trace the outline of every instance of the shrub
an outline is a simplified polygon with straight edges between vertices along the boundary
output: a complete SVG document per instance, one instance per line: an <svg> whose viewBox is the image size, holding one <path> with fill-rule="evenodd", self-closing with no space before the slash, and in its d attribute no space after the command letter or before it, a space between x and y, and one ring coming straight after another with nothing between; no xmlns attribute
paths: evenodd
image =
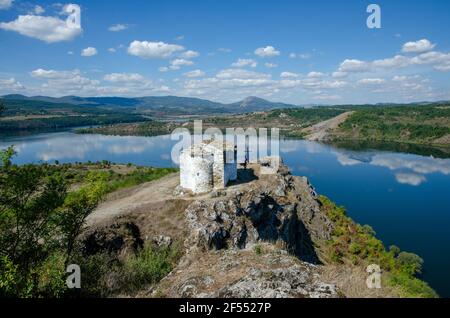
<svg viewBox="0 0 450 318"><path fill-rule="evenodd" d="M122 275L123 279L122 284L123 288L132 291L139 289L143 286L155 284L172 271L173 267L180 256L180 250L177 244L167 247L156 247L151 244L146 244L137 254L126 259L123 265Z"/></svg>
<svg viewBox="0 0 450 318"><path fill-rule="evenodd" d="M421 274L422 272L423 262L424 262L422 258L417 255L413 253L404 252L400 252L397 257L397 261L404 271L413 275Z"/></svg>
<svg viewBox="0 0 450 318"><path fill-rule="evenodd" d="M259 256L263 254L263 249L261 245L256 245L253 247L255 254Z"/></svg>

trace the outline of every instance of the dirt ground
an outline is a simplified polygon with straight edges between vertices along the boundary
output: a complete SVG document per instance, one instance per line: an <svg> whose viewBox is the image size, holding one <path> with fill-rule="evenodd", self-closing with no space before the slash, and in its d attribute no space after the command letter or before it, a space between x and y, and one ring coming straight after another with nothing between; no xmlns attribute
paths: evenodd
<svg viewBox="0 0 450 318"><path fill-rule="evenodd" d="M110 194L104 202L100 204L98 208L88 217L87 222L88 226L91 226L113 218L131 213L137 211L142 210L143 207L150 205L156 205L173 198L173 192L179 183L179 173L174 173L157 180L139 185L134 187L123 189Z"/></svg>
<svg viewBox="0 0 450 318"><path fill-rule="evenodd" d="M319 123L304 129L303 131L309 134L304 138L312 141L321 141L325 140L328 136L328 132L337 128L342 123L351 115L355 112L346 112L340 115L325 121Z"/></svg>

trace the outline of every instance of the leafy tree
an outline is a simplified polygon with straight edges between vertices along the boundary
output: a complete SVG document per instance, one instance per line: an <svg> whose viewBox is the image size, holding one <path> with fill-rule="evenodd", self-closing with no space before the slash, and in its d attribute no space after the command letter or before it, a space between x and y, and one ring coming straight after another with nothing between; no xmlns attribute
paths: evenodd
<svg viewBox="0 0 450 318"><path fill-rule="evenodd" d="M105 192L106 186L102 180L93 175L88 175L87 185L74 192L68 192L68 185L59 171L51 168L47 165L16 165L12 163L11 159L15 153L11 147L1 152L0 181L0 273L0 295L25 297L51 294L57 296L61 295L62 277L65 273L63 264L67 264L73 250L75 241L80 233L87 217L95 208Z"/></svg>
<svg viewBox="0 0 450 318"><path fill-rule="evenodd" d="M424 261L421 257L413 253L405 252L400 252L398 256L397 257L397 262L401 265L403 270L411 274L412 275L417 275L422 273L422 269Z"/></svg>

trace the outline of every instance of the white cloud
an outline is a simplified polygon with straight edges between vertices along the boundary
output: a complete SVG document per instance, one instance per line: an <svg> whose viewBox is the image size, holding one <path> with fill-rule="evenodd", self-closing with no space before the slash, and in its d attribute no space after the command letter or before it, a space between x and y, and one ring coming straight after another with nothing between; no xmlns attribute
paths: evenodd
<svg viewBox="0 0 450 318"><path fill-rule="evenodd" d="M107 29L112 32L117 32L125 30L129 28L129 25L125 24L116 24L111 26Z"/></svg>
<svg viewBox="0 0 450 318"><path fill-rule="evenodd" d="M332 75L333 78L343 78L347 76L348 74L347 72L337 71L335 72L333 72Z"/></svg>
<svg viewBox="0 0 450 318"><path fill-rule="evenodd" d="M274 68L278 67L278 65L274 63L270 63L266 62L264 65L266 66L264 67L270 68Z"/></svg>
<svg viewBox="0 0 450 318"><path fill-rule="evenodd" d="M436 45L425 39L423 39L416 42L409 42L404 44L402 51L405 53L416 53L419 55L396 55L392 57L370 61L363 61L355 59L347 59L343 61L337 71L333 73L333 77L339 77L338 75L342 74L346 76L348 73L365 72L396 69L414 66L428 65L432 66L435 70L445 72L450 71L450 53L444 53L435 51L431 51Z"/></svg>
<svg viewBox="0 0 450 318"><path fill-rule="evenodd" d="M81 56L85 57L89 57L94 56L98 54L97 49L93 47L90 47L83 49L81 53Z"/></svg>
<svg viewBox="0 0 450 318"><path fill-rule="evenodd" d="M325 74L324 73L312 71L313 72L308 73L307 77L310 78L320 78L325 76Z"/></svg>
<svg viewBox="0 0 450 318"><path fill-rule="evenodd" d="M179 45L174 44L170 44L162 42L138 41L134 41L129 44L128 50L128 54L136 56L146 59L153 58L167 58L171 57L175 53L184 50L184 47Z"/></svg>
<svg viewBox="0 0 450 318"><path fill-rule="evenodd" d="M307 59L311 58L311 54L307 53L290 53L289 56L290 58L295 59L293 58Z"/></svg>
<svg viewBox="0 0 450 318"><path fill-rule="evenodd" d="M341 64L338 71L341 72L361 72L368 71L370 67L370 65L366 62L360 60L354 59L345 59Z"/></svg>
<svg viewBox="0 0 450 318"><path fill-rule="evenodd" d="M281 78L295 78L299 77L299 74L298 74L291 72L282 72L280 75Z"/></svg>
<svg viewBox="0 0 450 318"><path fill-rule="evenodd" d="M140 82L144 82L145 78L141 75L137 73L112 73L104 76L104 80L109 81L107 82L119 83Z"/></svg>
<svg viewBox="0 0 450 318"><path fill-rule="evenodd" d="M201 77L205 76L205 72L202 71L198 69L196 70L195 70L188 72L184 73L183 75L190 78L194 78Z"/></svg>
<svg viewBox="0 0 450 318"><path fill-rule="evenodd" d="M397 173L395 175L397 182L401 183L402 184L407 184L413 186L418 186L427 180L425 176L411 173Z"/></svg>
<svg viewBox="0 0 450 318"><path fill-rule="evenodd" d="M319 94L314 96L313 95L313 99L323 101L336 101L341 99L343 98L339 95L335 94Z"/></svg>
<svg viewBox="0 0 450 318"><path fill-rule="evenodd" d="M42 6L38 5L34 5L36 6L34 7L32 12L29 14L34 14L39 15L43 14L45 11L45 10Z"/></svg>
<svg viewBox="0 0 450 318"><path fill-rule="evenodd" d="M389 58L376 60L372 62L372 66L375 68L400 68L408 66L411 64L411 60L409 58L402 55L396 55L395 57Z"/></svg>
<svg viewBox="0 0 450 318"><path fill-rule="evenodd" d="M413 42L408 42L404 44L402 48L402 52L407 53L420 53L427 52L433 50L436 45L437 44L432 44L429 40L425 39L421 39L421 40Z"/></svg>
<svg viewBox="0 0 450 318"><path fill-rule="evenodd" d="M65 71L47 70L39 68L31 72L30 75L35 78L48 79L67 79L75 77L80 75L80 70Z"/></svg>
<svg viewBox="0 0 450 318"><path fill-rule="evenodd" d="M0 79L0 91L4 90L5 89L14 91L21 90L25 89L25 87L18 81L14 78L10 78L8 79Z"/></svg>
<svg viewBox="0 0 450 318"><path fill-rule="evenodd" d="M257 72L245 70L243 69L227 69L219 72L216 76L217 78L224 79L258 79L260 78L267 79L271 77L269 74L265 74Z"/></svg>
<svg viewBox="0 0 450 318"><path fill-rule="evenodd" d="M238 68L248 66L253 67L253 68L257 66L257 62L255 60L251 59L242 59L240 58L235 62L231 64L232 67L236 67Z"/></svg>
<svg viewBox="0 0 450 318"><path fill-rule="evenodd" d="M183 66L190 66L194 64L195 63L189 60L183 59L178 58L180 59L171 60L169 68L172 70L177 70L181 68Z"/></svg>
<svg viewBox="0 0 450 318"><path fill-rule="evenodd" d="M31 15L19 15L17 19L13 21L0 23L0 28L5 30L18 32L19 34L44 41L50 43L72 40L73 39L81 34L83 30L79 24L73 22L72 18L68 16L67 20L63 20L58 17ZM79 19L80 6L72 4L64 6L64 14L68 15L73 10L79 14L75 13Z"/></svg>
<svg viewBox="0 0 450 318"><path fill-rule="evenodd" d="M363 85L378 85L382 84L386 82L384 79L378 78L366 78L358 81L357 83Z"/></svg>
<svg viewBox="0 0 450 318"><path fill-rule="evenodd" d="M11 7L14 0L0 0L0 10L4 9L5 10L10 8Z"/></svg>
<svg viewBox="0 0 450 318"><path fill-rule="evenodd" d="M256 49L254 53L258 56L263 57L273 57L278 56L280 55L280 51L276 50L273 46L265 46L267 47L263 47Z"/></svg>
<svg viewBox="0 0 450 318"><path fill-rule="evenodd" d="M182 58L187 59L195 58L199 56L200 55L199 52L193 51L194 50L190 50L183 52L181 55Z"/></svg>

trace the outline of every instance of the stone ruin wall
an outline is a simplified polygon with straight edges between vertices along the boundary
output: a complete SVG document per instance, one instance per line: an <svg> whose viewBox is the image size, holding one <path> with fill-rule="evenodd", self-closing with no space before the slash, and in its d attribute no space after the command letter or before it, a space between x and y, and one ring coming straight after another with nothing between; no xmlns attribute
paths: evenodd
<svg viewBox="0 0 450 318"><path fill-rule="evenodd" d="M189 152L183 152L180 157L180 184L182 188L189 189L194 193L204 193L209 192L213 190L213 163L212 158L192 157Z"/></svg>

